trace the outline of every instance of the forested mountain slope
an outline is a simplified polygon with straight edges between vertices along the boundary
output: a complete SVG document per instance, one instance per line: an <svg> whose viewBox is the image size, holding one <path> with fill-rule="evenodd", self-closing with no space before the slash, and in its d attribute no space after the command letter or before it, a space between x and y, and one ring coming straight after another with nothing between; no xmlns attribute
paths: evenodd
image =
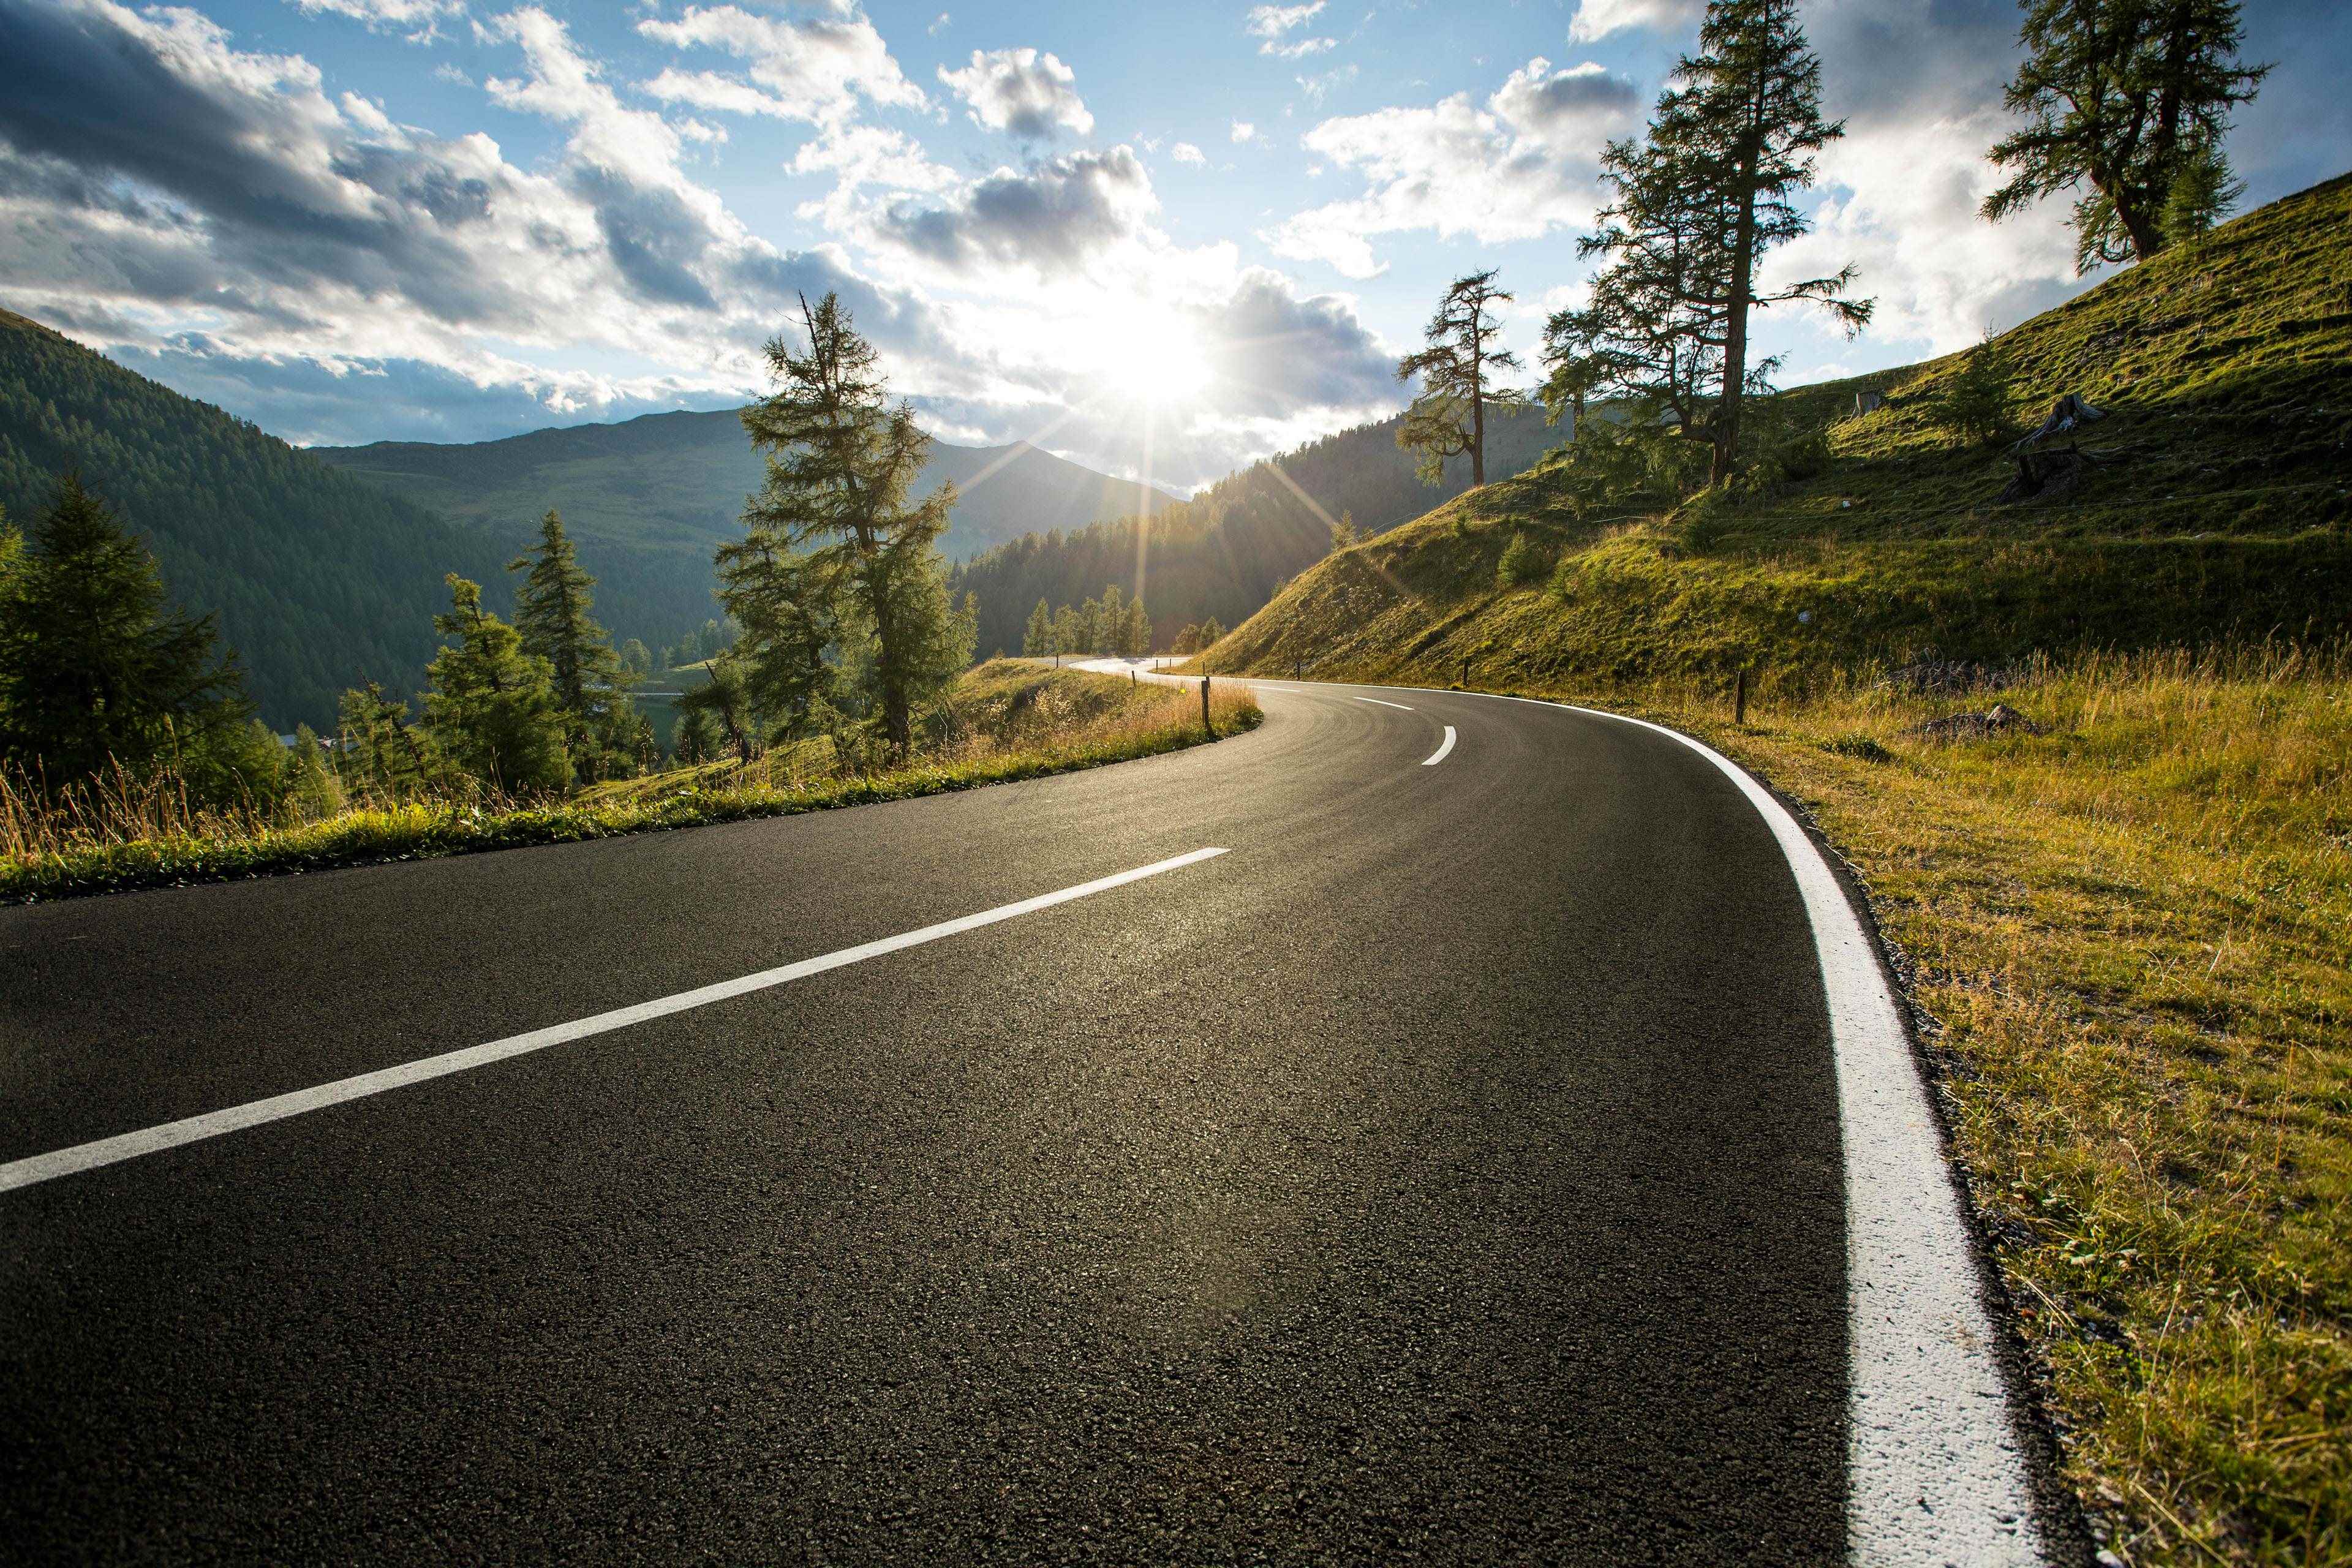
<svg viewBox="0 0 2352 1568"><path fill-rule="evenodd" d="M72 468L153 549L173 598L191 613L217 612L226 642L238 652L264 719L283 731L300 721L331 726L341 689L371 677L403 693L415 689L437 642L431 617L447 604L443 574L453 570L485 582L498 603L505 599L503 565L524 538L493 541L337 470L225 412L168 390L22 316L0 310L0 503L14 524L28 527L48 505L58 476Z"/></svg>
<svg viewBox="0 0 2352 1568"><path fill-rule="evenodd" d="M2333 639L2352 633L2352 175L2286 198L2142 263L1977 349L1917 366L1777 394L1754 405L1759 448L1795 452L1816 431L1827 448L1785 469L1768 457L1754 488L1680 506L1597 492L1571 464L1556 460L1458 500L1306 572L1207 657L1206 667L1452 681L1468 660L1473 683L1589 687L1657 679L1727 684L1736 669L1802 685L1929 657L1999 664L2032 654ZM2001 499L2017 468L2001 442L1969 441L1952 430L1945 395L1970 367L1990 364L2005 385L2010 434L2029 429L2068 392L2106 412L2074 438L2096 457L2066 493L2021 503ZM1857 392L1883 393L1885 405L1857 415Z"/></svg>
<svg viewBox="0 0 2352 1568"><path fill-rule="evenodd" d="M502 538L524 534L551 506L562 511L589 569L599 576L598 615L619 637L638 636L657 645L712 616L712 553L719 544L740 536L742 503L763 482L764 464L734 411L661 413L618 424L576 426L474 444L391 443L312 449L323 460L449 517L480 524ZM1166 491L1112 478L1025 444L974 448L934 441L918 493L952 481L960 495L942 549L958 560L1027 532L1081 528L1101 519L1178 504Z"/></svg>
<svg viewBox="0 0 2352 1568"><path fill-rule="evenodd" d="M1468 458L1450 459L1440 485L1427 485L1415 475L1413 456L1395 446L1402 415L1320 439L1226 477L1193 499L1143 522L1131 516L1068 532L1033 533L971 559L951 576L952 592L980 596L980 651L1019 651L1024 622L1039 598L1054 605L1080 603L1113 583L1147 604L1163 647L1180 626L1213 616L1230 626L1255 612L1289 577L1324 556L1330 548L1330 522L1346 517L1360 533L1376 534L1469 488ZM1568 436L1568 426L1548 426L1539 408L1488 415L1486 466L1496 476L1519 472Z"/></svg>

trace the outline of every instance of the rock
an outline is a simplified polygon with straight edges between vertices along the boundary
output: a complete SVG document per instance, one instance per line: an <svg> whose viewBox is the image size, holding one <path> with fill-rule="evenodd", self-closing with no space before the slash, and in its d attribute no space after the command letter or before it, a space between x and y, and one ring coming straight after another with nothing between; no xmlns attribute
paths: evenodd
<svg viewBox="0 0 2352 1568"><path fill-rule="evenodd" d="M1981 713L1965 712L1923 721L1907 732L1927 739L1948 741L1983 739L2011 733L2040 735L2044 733L2043 728L2015 709L1999 703Z"/></svg>
<svg viewBox="0 0 2352 1568"><path fill-rule="evenodd" d="M1879 391L1863 391L1855 394L1853 413L1856 417L1874 411L1885 404L1885 395Z"/></svg>

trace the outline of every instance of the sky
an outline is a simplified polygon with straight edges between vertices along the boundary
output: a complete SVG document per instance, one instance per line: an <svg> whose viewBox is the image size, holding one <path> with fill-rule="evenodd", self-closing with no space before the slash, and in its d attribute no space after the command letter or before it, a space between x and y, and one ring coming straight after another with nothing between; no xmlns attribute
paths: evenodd
<svg viewBox="0 0 2352 1568"><path fill-rule="evenodd" d="M793 325L801 296L836 290L935 436L974 446L1024 439L1109 472L1189 490L1255 459L1401 407L1392 369L1454 277L1492 266L1511 290L1507 339L1533 369L1545 314L1580 297L1601 147L1638 132L1701 12L1695 0L1308 0L1273 5L1092 0L235 0L143 8L99 0L0 0L0 302L298 444L482 440L546 426L738 405L768 386L763 344ZM1773 256L1766 280L1856 268L1877 317L1853 341L1799 308L1767 312L1758 335L1790 385L1952 352L2078 290L2061 201L1995 226L1979 219L2019 14L1997 0L1814 0L1801 15L1823 67L1824 111L1847 122L1806 202L1815 231ZM2247 54L2278 66L2229 144L2253 205L2342 172L2352 160L2352 14L2334 0L2250 0Z"/></svg>

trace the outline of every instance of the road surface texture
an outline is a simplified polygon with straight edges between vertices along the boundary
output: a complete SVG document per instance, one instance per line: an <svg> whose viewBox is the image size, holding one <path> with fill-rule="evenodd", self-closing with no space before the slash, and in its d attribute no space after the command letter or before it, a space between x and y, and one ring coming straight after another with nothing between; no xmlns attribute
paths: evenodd
<svg viewBox="0 0 2352 1568"><path fill-rule="evenodd" d="M1592 714L1458 694L1278 685L1258 732L1150 761L930 799L623 839L0 910L0 1554L28 1561L1453 1563L2066 1561L2074 1550L2005 1497L1930 1495L1943 1481L1880 1475L1863 1395L1864 1326L1908 1288L1857 1279L1827 969L1786 846L1726 770L1664 733ZM756 987L215 1135L62 1167L39 1157L751 976ZM772 971L1212 848L1225 852L813 973ZM2020 1468L2007 1399L1931 1387L1903 1419L1974 1423ZM1991 1365L1981 1326L1932 1332Z"/></svg>

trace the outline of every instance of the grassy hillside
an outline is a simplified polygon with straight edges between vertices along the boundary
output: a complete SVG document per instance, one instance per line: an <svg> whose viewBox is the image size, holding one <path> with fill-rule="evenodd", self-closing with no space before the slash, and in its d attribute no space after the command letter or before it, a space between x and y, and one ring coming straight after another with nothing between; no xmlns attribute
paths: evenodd
<svg viewBox="0 0 2352 1568"><path fill-rule="evenodd" d="M2352 381L2352 181L2337 180L2270 206L2117 277L1966 356L1771 398L1763 408L1767 450L1826 426L1827 458L1793 463L1734 501L1717 495L1667 513L1596 490L1561 461L1486 488L1308 571L1202 660L1211 668L1391 679L1593 700L1697 733L1801 803L1858 873L1913 991L1958 1159L2059 1435L2064 1468L2115 1561L2137 1564L2352 1563L2352 1065L2344 1027L2352 1012L2352 459L2345 438ZM1943 429L1936 396L1979 353L2006 359L2021 426L2070 390L2111 411L2084 439L2114 458L2054 503L2000 505L2010 462ZM1931 726L1999 700L2032 721L1994 733ZM1738 669L1755 672L1748 722L1733 722L1727 689ZM1887 392L1886 406L1856 417L1856 390Z"/></svg>
<svg viewBox="0 0 2352 1568"><path fill-rule="evenodd" d="M522 537L497 543L341 473L220 410L170 391L26 318L0 310L0 505L13 522L27 527L49 503L58 476L72 467L152 546L173 598L191 612L217 612L226 641L238 651L265 721L284 731L303 721L330 727L341 688L371 677L397 690L414 690L436 643L430 618L447 603L442 576L453 569L490 584L495 603L505 598L502 566Z"/></svg>
<svg viewBox="0 0 2352 1568"><path fill-rule="evenodd" d="M1309 667L1337 673L1455 678L1466 657L1477 679L1639 681L1659 677L1726 679L1745 666L1770 683L1803 683L1874 660L1895 665L1928 656L1989 661L2101 647L2205 646L2265 637L2318 639L2352 629L2352 177L2284 200L2108 280L1979 349L1924 365L1779 394L1759 405L1762 446L1825 429L1829 458L1817 474L1777 480L1736 504L1706 500L1662 516L1591 495L1559 460L1465 497L1305 573L1205 661L1213 669ZM2084 444L2114 457L2056 503L1999 504L2013 467L1999 446L1968 447L1936 422L1936 397L1966 359L1991 352L2010 364L2014 421L2025 428L2067 391L2109 411ZM1503 552L1522 534L1543 568L1523 584L1497 582ZM1885 392L1885 406L1855 417L1856 392Z"/></svg>
<svg viewBox="0 0 2352 1568"><path fill-rule="evenodd" d="M1414 458L1394 444L1401 416L1326 437L1236 473L1144 524L1130 517L1066 534L1032 534L976 557L957 573L952 587L980 595L980 647L1018 651L1026 618L1040 597L1054 605L1080 603L1113 583L1150 608L1161 647L1183 626L1210 616L1232 626L1262 606L1292 575L1328 553L1331 521L1346 517L1364 534L1384 531L1469 488L1467 458L1452 459L1440 485L1425 485L1414 472ZM1547 425L1539 409L1489 416L1487 469L1496 476L1517 473L1567 437L1567 429Z"/></svg>
<svg viewBox="0 0 2352 1568"><path fill-rule="evenodd" d="M739 537L744 499L763 483L764 465L733 411L652 415L615 425L584 425L473 444L391 443L312 449L319 458L446 516L481 525L501 538L521 538L551 505L562 510L600 585L598 616L620 637L637 636L656 646L713 616L711 557L716 545ZM1177 504L1168 493L1107 476L1026 445L977 448L935 442L918 492L953 481L960 498L942 549L960 560L1025 532L1076 529L1100 520Z"/></svg>

